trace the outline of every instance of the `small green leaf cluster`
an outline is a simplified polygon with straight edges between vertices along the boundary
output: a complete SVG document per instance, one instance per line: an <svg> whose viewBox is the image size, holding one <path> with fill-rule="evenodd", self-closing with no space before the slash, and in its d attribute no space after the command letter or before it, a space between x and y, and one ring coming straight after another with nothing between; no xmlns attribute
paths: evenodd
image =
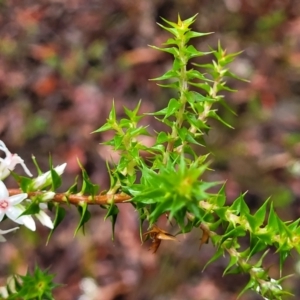
<svg viewBox="0 0 300 300"><path fill-rule="evenodd" d="M122 184L129 185L134 183L136 179L136 169L142 165L141 151L147 151L148 149L143 144L138 141L137 137L144 135L149 135L146 126L138 126L138 122L144 117L138 114L141 102L140 101L135 109L131 110L125 107L123 108L127 117L117 121L114 103L110 112L109 117L104 125L94 132L101 132L109 130L113 130L115 133L112 139L104 143L104 144L112 146L113 150L118 151L122 157L113 171L110 172L111 176L111 193L116 192Z"/></svg>
<svg viewBox="0 0 300 300"><path fill-rule="evenodd" d="M17 300L21 299L26 300L55 300L51 292L60 285L53 283L54 275L48 274L48 270L43 271L36 266L34 270L33 274L27 272L27 274L23 276L19 275L15 275L9 279L9 281L6 287L7 296L4 298L10 300Z"/></svg>

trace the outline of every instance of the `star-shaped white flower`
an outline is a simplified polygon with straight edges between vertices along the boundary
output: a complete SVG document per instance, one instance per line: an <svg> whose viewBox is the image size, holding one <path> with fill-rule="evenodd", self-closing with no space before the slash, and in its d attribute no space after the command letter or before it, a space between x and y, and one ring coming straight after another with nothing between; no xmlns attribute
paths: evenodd
<svg viewBox="0 0 300 300"><path fill-rule="evenodd" d="M5 178L9 175L11 171L15 169L16 164L21 164L25 172L28 176L32 176L31 172L29 170L26 166L23 159L17 154L12 154L8 149L4 143L4 142L0 140L0 150L1 150L5 153L6 157L4 158L0 158L0 180L4 179Z"/></svg>
<svg viewBox="0 0 300 300"><path fill-rule="evenodd" d="M20 203L27 198L27 194L25 193L17 194L19 195L10 196L6 187L2 181L0 181L0 222L2 221L5 215L16 223L24 225L28 228L34 232L36 228L35 223L32 217L28 215L25 215L21 216L21 215L25 210L25 209Z"/></svg>

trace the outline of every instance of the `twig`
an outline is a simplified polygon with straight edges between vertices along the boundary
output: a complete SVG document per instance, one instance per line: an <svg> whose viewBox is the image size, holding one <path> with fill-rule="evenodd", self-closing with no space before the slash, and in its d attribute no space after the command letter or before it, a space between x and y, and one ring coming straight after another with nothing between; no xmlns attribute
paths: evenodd
<svg viewBox="0 0 300 300"><path fill-rule="evenodd" d="M60 203L70 203L76 205L83 204L81 203L86 203L90 205L100 205L114 203L122 203L126 202L132 198L132 197L124 193L111 195L106 194L104 195L95 195L94 197L90 196L71 194L73 195L68 195L65 193L56 193L53 198L52 201ZM17 195L21 193L24 193L19 189L9 189L8 191L10 196ZM29 192L27 193L29 198L40 195L45 194L42 192L36 191L38 192Z"/></svg>

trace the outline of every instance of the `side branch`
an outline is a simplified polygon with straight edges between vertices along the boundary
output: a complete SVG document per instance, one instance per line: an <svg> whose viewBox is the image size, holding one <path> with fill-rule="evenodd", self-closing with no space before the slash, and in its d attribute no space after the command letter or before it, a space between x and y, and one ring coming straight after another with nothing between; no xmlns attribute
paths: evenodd
<svg viewBox="0 0 300 300"><path fill-rule="evenodd" d="M56 193L51 201L59 203L66 203L64 204L70 203L75 205L79 205L85 203L89 205L101 205L115 203L122 203L127 201L131 199L132 197L124 193L111 195L110 194L100 195L95 195L94 197L90 196L80 195L68 195L65 193ZM9 189L8 191L10 196L17 195L21 193L24 193L19 189ZM29 192L27 193L29 198L43 194L43 192L38 191L36 192Z"/></svg>

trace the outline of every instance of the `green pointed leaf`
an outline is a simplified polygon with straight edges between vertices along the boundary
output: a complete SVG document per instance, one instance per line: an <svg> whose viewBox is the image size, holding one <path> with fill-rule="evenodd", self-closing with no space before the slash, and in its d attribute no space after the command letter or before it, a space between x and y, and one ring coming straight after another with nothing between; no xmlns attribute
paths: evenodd
<svg viewBox="0 0 300 300"><path fill-rule="evenodd" d="M290 255L290 251L281 251L279 252L280 258L280 277L282 277L282 273L283 265L288 256Z"/></svg>
<svg viewBox="0 0 300 300"><path fill-rule="evenodd" d="M262 206L258 209L254 215L254 217L256 221L256 226L259 227L264 223L265 218L266 214L266 210L269 200L270 199L267 199Z"/></svg>
<svg viewBox="0 0 300 300"><path fill-rule="evenodd" d="M75 230L74 235L75 236L80 228L83 227L83 233L84 231L84 224L90 219L91 215L89 211L87 210L88 204L86 203L82 204L84 205L78 206L78 211L81 217L78 225Z"/></svg>
<svg viewBox="0 0 300 300"><path fill-rule="evenodd" d="M224 99L220 98L218 98L218 102L225 108L226 108L226 110L233 114L235 116L237 116L237 113L234 111L232 109L226 102Z"/></svg>
<svg viewBox="0 0 300 300"><path fill-rule="evenodd" d="M78 191L78 176L76 176L75 180L72 186L67 190L66 194L68 195L72 194L76 194Z"/></svg>
<svg viewBox="0 0 300 300"><path fill-rule="evenodd" d="M243 227L241 226L239 226L231 230L230 231L225 233L222 237L220 242L221 244L225 241L230 238L234 238L244 236L246 235L246 233Z"/></svg>
<svg viewBox="0 0 300 300"><path fill-rule="evenodd" d="M271 203L269 215L268 222L268 229L273 231L273 233L278 232L278 217L274 210L273 203Z"/></svg>
<svg viewBox="0 0 300 300"><path fill-rule="evenodd" d="M295 231L299 226L300 219L297 219L297 220L288 225L288 227L291 231Z"/></svg>
<svg viewBox="0 0 300 300"><path fill-rule="evenodd" d="M80 193L82 194L86 194L91 195L92 198L97 194L99 190L99 186L97 184L93 184L90 180L88 175L86 171L81 164L79 160L77 160L78 163L82 171L83 180L82 187Z"/></svg>
<svg viewBox="0 0 300 300"><path fill-rule="evenodd" d="M105 214L104 220L105 220L109 217L110 217L112 224L112 240L114 240L115 225L119 211L118 207L113 203L111 204L110 204L109 208L106 215Z"/></svg>
<svg viewBox="0 0 300 300"><path fill-rule="evenodd" d="M96 130L91 133L94 133L107 131L113 129L112 124L108 122L106 123Z"/></svg>
<svg viewBox="0 0 300 300"><path fill-rule="evenodd" d="M231 255L230 258L230 260L227 267L226 268L223 273L223 276L227 274L231 268L235 265L237 265L238 260L239 260L238 256L235 256Z"/></svg>
<svg viewBox="0 0 300 300"><path fill-rule="evenodd" d="M61 223L65 216L66 212L64 208L62 207L57 203L55 203L55 210L56 208L55 217L53 223L54 227L53 228L50 232L48 236L46 244L48 244L49 241L53 233L60 223Z"/></svg>
<svg viewBox="0 0 300 300"><path fill-rule="evenodd" d="M247 291L254 288L257 285L255 280L256 279L252 278L250 280L244 288L240 293L237 298L238 299Z"/></svg>
<svg viewBox="0 0 300 300"><path fill-rule="evenodd" d="M187 78L189 81L195 79L195 78L197 79L204 80L202 79L206 80L206 78L203 74L196 70L192 69L191 69L189 70L188 70L186 74Z"/></svg>
<svg viewBox="0 0 300 300"><path fill-rule="evenodd" d="M170 88L175 90L179 90L179 85L178 81L176 81L169 84L156 84L159 86L165 88Z"/></svg>
<svg viewBox="0 0 300 300"><path fill-rule="evenodd" d="M34 155L32 155L32 159L35 166L37 170L38 174L38 176L42 175L43 173L40 168Z"/></svg>
<svg viewBox="0 0 300 300"><path fill-rule="evenodd" d="M113 99L112 105L111 112L110 110L109 116L109 120L115 122L116 120L116 113L114 101Z"/></svg>
<svg viewBox="0 0 300 300"><path fill-rule="evenodd" d="M54 191L55 191L60 187L62 183L62 179L61 178L52 166L51 167L50 171L52 180L52 186L51 190Z"/></svg>
<svg viewBox="0 0 300 300"><path fill-rule="evenodd" d="M168 71L162 75L162 76L151 79L149 80L154 81L158 81L174 78L178 78L178 76L177 72L172 71L174 70L170 70Z"/></svg>
<svg viewBox="0 0 300 300"><path fill-rule="evenodd" d="M221 219L224 221L227 221L227 216L226 214L228 210L228 207L218 207L220 208L216 208L215 211L216 213L219 217Z"/></svg>
<svg viewBox="0 0 300 300"><path fill-rule="evenodd" d="M216 252L211 259L207 262L203 268L202 273L206 268L207 266L218 259L223 255L224 255L224 250L220 247L219 247Z"/></svg>
<svg viewBox="0 0 300 300"><path fill-rule="evenodd" d="M33 185L31 184L32 182L34 180L27 177L18 175L18 174L12 171L11 170L11 174L14 178L20 187L21 191L25 193L33 191L31 186Z"/></svg>
<svg viewBox="0 0 300 300"><path fill-rule="evenodd" d="M225 187L225 183L219 191L216 198L214 199L216 199L215 203L216 203L218 207L223 207L226 201Z"/></svg>
<svg viewBox="0 0 300 300"><path fill-rule="evenodd" d="M189 31L186 35L186 38L189 39L193 38L200 37L212 34L214 32L202 33L193 31ZM212 53L210 52L209 52L207 53ZM204 53L206 53L205 51Z"/></svg>
<svg viewBox="0 0 300 300"><path fill-rule="evenodd" d="M161 144L166 142L170 139L169 138L166 132L162 131L164 132L160 132L157 137L156 142L156 144Z"/></svg>
<svg viewBox="0 0 300 300"><path fill-rule="evenodd" d="M203 56L213 53L211 52L202 52L197 50L194 46L190 45L185 49L185 54L186 54L188 59L201 56ZM188 33L186 36L190 36Z"/></svg>
<svg viewBox="0 0 300 300"><path fill-rule="evenodd" d="M165 116L165 118L169 118L168 117L175 114L181 106L182 105L177 99L173 98L169 101Z"/></svg>
<svg viewBox="0 0 300 300"><path fill-rule="evenodd" d="M242 213L243 217L244 220L245 218L250 226L251 231L254 232L255 232L255 231L257 227L257 222L255 218L255 217L250 214L245 212L246 213Z"/></svg>
<svg viewBox="0 0 300 300"><path fill-rule="evenodd" d="M165 194L165 191L158 189L154 190L151 188L149 188L149 189L141 193L136 193L136 195L134 195L135 193L133 189L130 190L131 192L134 196L132 200L133 201L138 203L138 202L146 204L150 204L158 202Z"/></svg>
<svg viewBox="0 0 300 300"><path fill-rule="evenodd" d="M211 98L210 98L199 93L194 91L188 91L190 92L186 92L185 94L189 103L200 102L215 102L215 99Z"/></svg>
<svg viewBox="0 0 300 300"><path fill-rule="evenodd" d="M250 213L250 209L249 208L245 202L244 199L244 195L240 195L233 203L230 208L231 208L232 211L236 211L237 214L241 214L242 215L246 213L248 214Z"/></svg>
<svg viewBox="0 0 300 300"><path fill-rule="evenodd" d="M248 261L253 255L255 255L257 253L262 251L266 249L267 245L266 243L261 240L256 239L252 234L251 237L250 252L247 258Z"/></svg>
<svg viewBox="0 0 300 300"><path fill-rule="evenodd" d="M269 253L270 249L267 249L263 254L259 260L255 265L255 267L260 268L261 268L263 261L267 254ZM267 271L265 271L264 272L267 276Z"/></svg>
<svg viewBox="0 0 300 300"><path fill-rule="evenodd" d="M150 214L149 219L150 224L154 224L157 220L157 218L165 213L165 212L170 211L170 210L172 206L172 200L166 200L162 202L157 204L157 205Z"/></svg>
<svg viewBox="0 0 300 300"><path fill-rule="evenodd" d="M234 129L234 127L233 127L222 119L219 115L218 116L215 110L210 110L208 114L208 117L211 117L219 121L225 125L226 126L232 129Z"/></svg>
<svg viewBox="0 0 300 300"><path fill-rule="evenodd" d="M175 47L163 48L154 46L150 46L151 48L161 51L169 53L173 55L175 56L173 57L178 57L179 55L179 50Z"/></svg>
<svg viewBox="0 0 300 300"><path fill-rule="evenodd" d="M164 25L157 23L158 25L167 31L168 31L177 37L178 35L178 33L176 29L164 26Z"/></svg>
<svg viewBox="0 0 300 300"><path fill-rule="evenodd" d="M163 45L174 45L174 44L178 46L179 43L180 45L180 41L173 38L170 38L166 41L168 42L163 43ZM150 45L150 47L154 47L152 46ZM164 49L163 47L162 49Z"/></svg>
<svg viewBox="0 0 300 300"><path fill-rule="evenodd" d="M40 209L38 203L34 202L31 202L31 203L20 216L27 215L33 215L39 213Z"/></svg>

